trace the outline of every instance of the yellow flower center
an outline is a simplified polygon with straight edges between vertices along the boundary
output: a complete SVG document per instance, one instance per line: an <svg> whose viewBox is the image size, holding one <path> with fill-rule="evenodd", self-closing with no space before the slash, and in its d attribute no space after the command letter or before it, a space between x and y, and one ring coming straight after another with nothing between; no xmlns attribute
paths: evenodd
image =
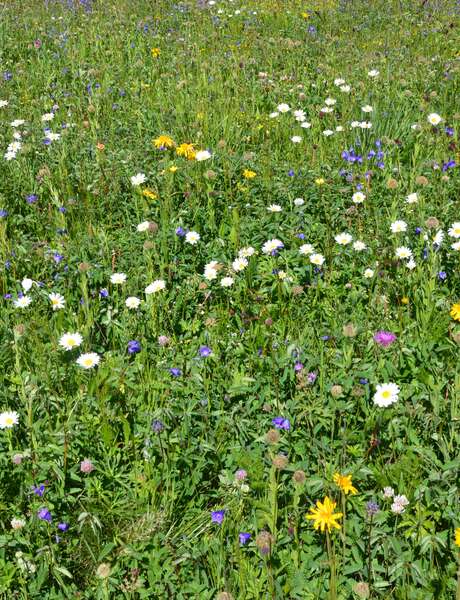
<svg viewBox="0 0 460 600"><path fill-rule="evenodd" d="M388 390L386 390L382 392L382 397L386 399L391 397L391 392Z"/></svg>

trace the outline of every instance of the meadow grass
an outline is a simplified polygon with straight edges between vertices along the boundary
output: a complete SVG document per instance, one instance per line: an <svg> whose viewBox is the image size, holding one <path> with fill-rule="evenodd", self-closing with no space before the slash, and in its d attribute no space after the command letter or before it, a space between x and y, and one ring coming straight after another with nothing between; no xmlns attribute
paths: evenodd
<svg viewBox="0 0 460 600"><path fill-rule="evenodd" d="M223 600L290 599L307 600L372 598L404 600L460 600L459 457L460 229L458 161L459 3L454 1L155 0L11 0L0 2L0 286L1 290L0 349L0 593L5 599L136 598Z"/></svg>

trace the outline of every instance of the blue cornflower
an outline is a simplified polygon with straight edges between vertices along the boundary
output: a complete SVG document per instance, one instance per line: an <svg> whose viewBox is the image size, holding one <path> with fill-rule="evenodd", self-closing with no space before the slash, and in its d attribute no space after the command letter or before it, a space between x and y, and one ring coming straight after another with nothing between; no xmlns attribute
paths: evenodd
<svg viewBox="0 0 460 600"><path fill-rule="evenodd" d="M289 420L284 418L284 417L279 416L281 417L276 417L272 419L272 423L276 429L280 429L284 430L289 431L291 427L290 422Z"/></svg>
<svg viewBox="0 0 460 600"><path fill-rule="evenodd" d="M226 510L219 510L217 511L211 511L211 521L220 525L221 525L224 519Z"/></svg>
<svg viewBox="0 0 460 600"><path fill-rule="evenodd" d="M250 533L242 532L239 535L239 541L241 545L245 545L251 538L251 534Z"/></svg>
<svg viewBox="0 0 460 600"><path fill-rule="evenodd" d="M212 353L212 349L206 346L201 346L199 349L199 353L201 357L209 357Z"/></svg>
<svg viewBox="0 0 460 600"><path fill-rule="evenodd" d="M135 340L132 340L128 342L127 348L128 354L135 354L141 351L141 345L139 341Z"/></svg>
<svg viewBox="0 0 460 600"><path fill-rule="evenodd" d="M40 520L44 520L50 523L52 520L52 516L50 512L46 507L42 507L42 508L38 510L37 515Z"/></svg>

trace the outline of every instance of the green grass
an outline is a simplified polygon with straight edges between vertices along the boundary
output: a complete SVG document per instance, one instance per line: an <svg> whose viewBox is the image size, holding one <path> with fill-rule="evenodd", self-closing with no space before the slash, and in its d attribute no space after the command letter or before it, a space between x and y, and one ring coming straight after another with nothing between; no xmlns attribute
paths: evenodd
<svg viewBox="0 0 460 600"><path fill-rule="evenodd" d="M458 367L460 325L449 313L460 297L459 253L448 230L460 218L458 192L458 151L459 5L454 1L292 2L277 0L196 2L102 0L84 3L7 1L0 4L0 99L9 103L0 109L0 288L0 411L16 411L19 423L0 430L0 595L6 599L137 598L221 600L292 599L459 600L459 549L454 532L460 525L458 474L460 374ZM325 495L336 501L341 529L321 534L305 516ZM399 400L385 409L373 403L377 385L390 382L400 386ZM185 142L212 153L203 163L178 156L175 148ZM396 515L382 492L388 486L410 501L402 514ZM98 352L100 364L87 372L75 363L81 352ZM82 334L82 347L66 352L58 343L65 332ZM15 307L24 277L33 279L29 307ZM357 493L345 495L333 480L336 473L351 475ZM307 242L326 259L319 270L298 249ZM367 244L362 252L334 241L342 231ZM372 339L378 330L392 331L398 339L385 349ZM243 271L231 267L241 248L255 248ZM15 131L21 132L21 146L10 161L3 157ZM276 256L263 254L262 246L273 238L285 244ZM172 137L176 147L161 151L152 141L162 134ZM394 257L400 246L411 248L416 267ZM273 418L289 419L290 427L273 440ZM54 291L65 297L65 308L53 312L48 295ZM221 264L214 280L204 278L205 266L213 260ZM201 239L193 246L175 231L197 231ZM164 279L165 290L146 296L146 285ZM398 219L407 222L407 232L392 233L389 226ZM302 109L311 128L302 128L292 112ZM341 155L352 148L363 162L347 162ZM128 276L122 285L112 284L109 276L122 272ZM211 511L226 510L222 524L212 522ZM378 502L379 511L371 518L366 511L368 501ZM337 100L331 113L320 112L328 97ZM135 311L124 304L130 295L142 300ZM44 145L46 126L61 137ZM269 117L282 102L289 104L290 112ZM361 205L352 204L359 186L367 197ZM443 117L435 128L427 122L431 112ZM130 340L139 341L141 352L128 354ZM352 88L347 94L333 81L340 77ZM133 187L130 178L145 173L144 184ZM371 121L371 129L350 126L353 121ZM80 470L84 458L93 462L90 474ZM438 248L432 240L441 229L445 235ZM238 542L242 531L252 534L246 545ZM154 223L146 232L136 230L143 221ZM235 281L230 288L219 284L228 275ZM243 468L248 476L238 483L235 473ZM45 507L51 515L51 522L37 515ZM418 203L405 203L410 193L417 193ZM17 530L10 523L15 517L25 521ZM282 207L279 213L266 210L272 203ZM53 110L52 121L40 121Z"/></svg>

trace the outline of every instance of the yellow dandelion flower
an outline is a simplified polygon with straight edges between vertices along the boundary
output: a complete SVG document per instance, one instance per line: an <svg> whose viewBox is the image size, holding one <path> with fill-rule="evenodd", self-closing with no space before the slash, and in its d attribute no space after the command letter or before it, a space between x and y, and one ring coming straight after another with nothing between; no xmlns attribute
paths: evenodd
<svg viewBox="0 0 460 600"><path fill-rule="evenodd" d="M161 52L160 48L156 47L155 47L151 49L151 54L153 58L156 58L160 56Z"/></svg>
<svg viewBox="0 0 460 600"><path fill-rule="evenodd" d="M336 506L336 502L332 501L327 495L322 503L319 499L316 504L316 507L310 508L310 514L305 516L307 520L314 520L314 529L321 529L321 532L324 532L326 527L329 533L332 527L339 529L342 527L337 522L343 515L343 513L333 513Z"/></svg>
<svg viewBox="0 0 460 600"><path fill-rule="evenodd" d="M175 146L175 144L173 140L170 136L166 135L161 135L155 139L154 138L153 143L156 148L171 148Z"/></svg>
<svg viewBox="0 0 460 600"><path fill-rule="evenodd" d="M254 171L246 169L243 172L243 177L246 179L251 179L255 178L257 174Z"/></svg>
<svg viewBox="0 0 460 600"><path fill-rule="evenodd" d="M406 296L405 296L401 298L401 303L405 305L407 305L409 302L409 298Z"/></svg>
<svg viewBox="0 0 460 600"><path fill-rule="evenodd" d="M146 188L142 192L144 196L152 200L154 200L158 198L158 195L150 189Z"/></svg>
<svg viewBox="0 0 460 600"><path fill-rule="evenodd" d="M194 144L188 143L183 143L176 148L176 152L178 156L182 156L189 160L193 160L194 159L196 155L196 151L194 147Z"/></svg>
<svg viewBox="0 0 460 600"><path fill-rule="evenodd" d="M319 186L324 185L325 183L325 179L323 178L319 178L315 179L315 184Z"/></svg>
<svg viewBox="0 0 460 600"><path fill-rule="evenodd" d="M352 495L357 493L356 488L352 484L352 475L342 475L336 472L333 477L334 481L338 486L345 494L351 493Z"/></svg>
<svg viewBox="0 0 460 600"><path fill-rule="evenodd" d="M455 544L460 547L460 527L455 529Z"/></svg>
<svg viewBox="0 0 460 600"><path fill-rule="evenodd" d="M460 321L460 303L457 303L453 304L450 311L450 315L454 320L459 321Z"/></svg>
<svg viewBox="0 0 460 600"><path fill-rule="evenodd" d="M174 165L171 165L168 169L169 172L174 173L178 170L178 167Z"/></svg>
<svg viewBox="0 0 460 600"><path fill-rule="evenodd" d="M306 19L310 18L310 14L306 12L302 12L301 14L302 18Z"/></svg>

